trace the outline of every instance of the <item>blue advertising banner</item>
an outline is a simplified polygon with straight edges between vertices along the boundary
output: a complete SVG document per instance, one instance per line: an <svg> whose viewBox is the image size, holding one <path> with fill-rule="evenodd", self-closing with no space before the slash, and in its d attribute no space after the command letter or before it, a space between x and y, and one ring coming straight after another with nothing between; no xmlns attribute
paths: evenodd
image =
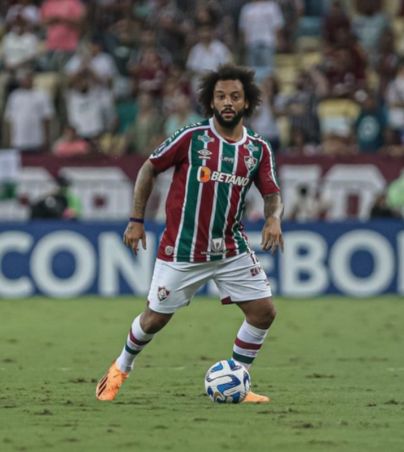
<svg viewBox="0 0 404 452"><path fill-rule="evenodd" d="M152 275L158 241L163 229L162 225L147 223L147 251L141 251L136 258L122 242L122 235L126 224L119 222L35 222L24 223L0 223L0 298L26 297L37 294L56 297L74 297L86 294L97 294L103 296L114 296L126 294L146 295ZM367 222L311 223L304 224L284 223L285 252L273 255L260 251L261 229L263 223L247 224L246 229L250 242L268 276L274 293L294 297L310 297L328 294L337 294L360 297L374 296L386 293L404 294L404 230L402 221L388 220ZM216 288L211 282L200 291L206 294L216 294Z"/></svg>

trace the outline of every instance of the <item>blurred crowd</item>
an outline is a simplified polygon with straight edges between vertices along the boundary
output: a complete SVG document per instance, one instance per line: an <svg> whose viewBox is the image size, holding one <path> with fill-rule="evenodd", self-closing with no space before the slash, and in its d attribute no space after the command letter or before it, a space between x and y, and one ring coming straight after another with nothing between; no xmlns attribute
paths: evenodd
<svg viewBox="0 0 404 452"><path fill-rule="evenodd" d="M196 100L199 75L228 61L248 65L254 69L263 94L262 106L248 124L271 142L275 152L291 155L377 153L404 156L404 0L266 0L7 0L0 3L0 82L1 148L13 147L25 152L52 152L61 158L102 152L111 156L132 153L146 157L159 142L181 126L202 119Z"/></svg>

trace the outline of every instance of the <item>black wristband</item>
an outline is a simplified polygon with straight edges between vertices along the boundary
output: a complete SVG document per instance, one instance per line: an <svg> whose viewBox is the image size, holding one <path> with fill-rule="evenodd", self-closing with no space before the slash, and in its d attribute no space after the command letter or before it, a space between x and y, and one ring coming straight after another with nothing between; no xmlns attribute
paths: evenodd
<svg viewBox="0 0 404 452"><path fill-rule="evenodd" d="M130 217L129 220L129 222L132 222L144 224L144 219L140 218Z"/></svg>

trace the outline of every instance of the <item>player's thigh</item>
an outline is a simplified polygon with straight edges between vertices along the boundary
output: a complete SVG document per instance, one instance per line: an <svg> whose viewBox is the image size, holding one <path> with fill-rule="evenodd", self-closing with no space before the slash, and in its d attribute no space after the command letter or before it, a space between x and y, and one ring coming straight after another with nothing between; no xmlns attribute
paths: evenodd
<svg viewBox="0 0 404 452"><path fill-rule="evenodd" d="M219 290L221 300L224 304L233 302L234 303L265 299L270 299L272 295L270 286L267 277L254 253L250 252L222 262L215 274L214 280Z"/></svg>
<svg viewBox="0 0 404 452"><path fill-rule="evenodd" d="M148 296L149 308L156 312L169 314L173 313L179 308L189 304L191 299L199 288L206 283L210 276L207 268L196 265L194 267L190 265L185 268L183 265L157 259Z"/></svg>

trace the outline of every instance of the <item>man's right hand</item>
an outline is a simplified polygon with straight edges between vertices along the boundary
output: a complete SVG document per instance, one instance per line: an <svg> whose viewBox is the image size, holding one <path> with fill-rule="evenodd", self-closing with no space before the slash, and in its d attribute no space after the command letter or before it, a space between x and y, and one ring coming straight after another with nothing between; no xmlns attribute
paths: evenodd
<svg viewBox="0 0 404 452"><path fill-rule="evenodd" d="M138 243L140 239L143 249L146 250L146 236L143 224L134 222L129 222L127 226L123 236L123 240L124 244L131 248L136 256L138 252Z"/></svg>

